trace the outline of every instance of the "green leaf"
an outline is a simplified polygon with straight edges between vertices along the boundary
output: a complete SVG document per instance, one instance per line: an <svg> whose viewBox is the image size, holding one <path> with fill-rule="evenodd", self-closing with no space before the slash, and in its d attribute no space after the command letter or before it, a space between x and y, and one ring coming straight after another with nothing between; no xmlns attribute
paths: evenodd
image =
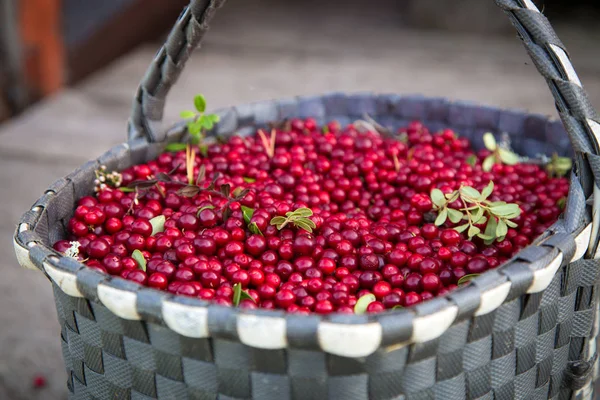
<svg viewBox="0 0 600 400"><path fill-rule="evenodd" d="M323 126L322 130L323 134L327 134L329 133L329 129L327 125Z"/></svg>
<svg viewBox="0 0 600 400"><path fill-rule="evenodd" d="M216 114L208 114L205 116L211 120L209 121L211 121L215 124L219 122L220 122L220 116Z"/></svg>
<svg viewBox="0 0 600 400"><path fill-rule="evenodd" d="M440 226L443 225L446 220L448 216L448 209L446 208L442 208L439 213L434 223L436 226Z"/></svg>
<svg viewBox="0 0 600 400"><path fill-rule="evenodd" d="M257 222L251 222L248 226L249 231L254 234L257 234L261 236L265 236L264 235L256 223Z"/></svg>
<svg viewBox="0 0 600 400"><path fill-rule="evenodd" d="M486 216L482 215L480 218L474 221L473 220L474 224L478 225L486 223L488 219Z"/></svg>
<svg viewBox="0 0 600 400"><path fill-rule="evenodd" d="M459 197L460 196L459 191L454 191L454 192L446 194L445 195L446 200L447 198L447 203L451 203L457 200Z"/></svg>
<svg viewBox="0 0 600 400"><path fill-rule="evenodd" d="M444 206L446 204L446 200L442 191L436 188L437 189L432 189L430 196L432 201L436 206L440 208Z"/></svg>
<svg viewBox="0 0 600 400"><path fill-rule="evenodd" d="M242 287L240 282L233 285L233 297L232 301L234 306L237 307L239 304L241 300Z"/></svg>
<svg viewBox="0 0 600 400"><path fill-rule="evenodd" d="M193 111L185 110L187 111L183 111L180 113L180 117L184 119L191 119L196 117L196 113Z"/></svg>
<svg viewBox="0 0 600 400"><path fill-rule="evenodd" d="M302 207L291 212L290 216L299 217L309 217L313 215L313 211L310 208Z"/></svg>
<svg viewBox="0 0 600 400"><path fill-rule="evenodd" d="M288 222L287 218L280 216L275 216L277 217L273 217L270 222L270 225L275 225L280 231Z"/></svg>
<svg viewBox="0 0 600 400"><path fill-rule="evenodd" d="M477 156L475 155L469 155L471 156L467 157L465 161L468 165L475 166L477 161Z"/></svg>
<svg viewBox="0 0 600 400"><path fill-rule="evenodd" d="M562 210L564 210L566 206L566 197L561 197L557 202L557 206Z"/></svg>
<svg viewBox="0 0 600 400"><path fill-rule="evenodd" d="M464 232L469 226L469 224L468 223L452 228L455 230L460 233Z"/></svg>
<svg viewBox="0 0 600 400"><path fill-rule="evenodd" d="M135 188L125 187L120 187L119 190L125 193L130 193L135 192Z"/></svg>
<svg viewBox="0 0 600 400"><path fill-rule="evenodd" d="M485 232L484 234L489 237L494 238L496 237L497 221L495 217L490 217L487 222Z"/></svg>
<svg viewBox="0 0 600 400"><path fill-rule="evenodd" d="M481 232L479 228L477 226L471 225L469 228L468 232L467 234L469 238L471 238L475 236Z"/></svg>
<svg viewBox="0 0 600 400"><path fill-rule="evenodd" d="M472 214L471 213L471 218L473 223L478 223L475 221L477 221L483 216L484 210L483 208L479 207L478 206Z"/></svg>
<svg viewBox="0 0 600 400"><path fill-rule="evenodd" d="M481 196L480 192L473 188L468 186L464 186L460 188L460 194L463 196L468 197L472 199L479 199Z"/></svg>
<svg viewBox="0 0 600 400"><path fill-rule="evenodd" d="M484 241L488 241L492 240L493 242L494 238L494 237L486 235L482 233L480 233L476 235L478 237L484 240Z"/></svg>
<svg viewBox="0 0 600 400"><path fill-rule="evenodd" d="M508 217L515 214L518 216L520 213L520 209L518 205L516 204L506 204L504 205L493 206L490 208L490 212L495 215L501 217Z"/></svg>
<svg viewBox="0 0 600 400"><path fill-rule="evenodd" d="M249 207L244 206L242 205L241 207L244 220L247 225L250 224L250 221L253 215L255 210Z"/></svg>
<svg viewBox="0 0 600 400"><path fill-rule="evenodd" d="M204 129L208 131L209 130L213 129L214 125L214 123L210 120L206 118L201 118L200 121L200 123Z"/></svg>
<svg viewBox="0 0 600 400"><path fill-rule="evenodd" d="M500 159L504 164L509 165L514 165L518 163L519 161L519 156L515 153L505 149L499 148L498 152Z"/></svg>
<svg viewBox="0 0 600 400"><path fill-rule="evenodd" d="M473 279L479 276L481 274L469 274L462 277L458 280L457 285L460 286L467 284Z"/></svg>
<svg viewBox="0 0 600 400"><path fill-rule="evenodd" d="M202 113L205 111L206 107L206 101L203 95L199 94L194 97L194 103L195 107L198 112Z"/></svg>
<svg viewBox="0 0 600 400"><path fill-rule="evenodd" d="M151 223L152 227L152 231L151 236L155 236L156 234L164 231L165 227L166 218L163 214L153 218L148 221Z"/></svg>
<svg viewBox="0 0 600 400"><path fill-rule="evenodd" d="M392 310L403 309L404 307L400 305L395 305L397 306L393 306L392 309Z"/></svg>
<svg viewBox="0 0 600 400"><path fill-rule="evenodd" d="M517 228L518 226L517 224L512 221L508 220L505 220L505 222L509 228L510 227L513 228Z"/></svg>
<svg viewBox="0 0 600 400"><path fill-rule="evenodd" d="M189 133L192 135L199 135L201 131L202 127L199 123L193 122L192 122L187 125Z"/></svg>
<svg viewBox="0 0 600 400"><path fill-rule="evenodd" d="M484 133L483 138L484 146L490 151L495 151L497 148L497 144L494 136L490 133Z"/></svg>
<svg viewBox="0 0 600 400"><path fill-rule="evenodd" d="M449 208L448 209L448 216L451 222L456 223L460 222L463 218L464 214L461 211Z"/></svg>
<svg viewBox="0 0 600 400"><path fill-rule="evenodd" d="M139 269L146 271L146 261L141 251L136 249L137 250L134 250L132 254L132 258L135 260L138 265Z"/></svg>
<svg viewBox="0 0 600 400"><path fill-rule="evenodd" d="M506 223L503 219L499 219L497 224L496 233L496 237L500 238L505 237L508 231L508 228Z"/></svg>
<svg viewBox="0 0 600 400"><path fill-rule="evenodd" d="M182 143L170 143L165 147L165 151L172 152L176 152L181 151L186 149L187 145L188 144Z"/></svg>
<svg viewBox="0 0 600 400"><path fill-rule="evenodd" d="M483 160L482 167L483 171L487 172L491 171L493 166L495 163L495 157L493 154L488 156Z"/></svg>
<svg viewBox="0 0 600 400"><path fill-rule="evenodd" d="M240 298L240 302L244 300L250 300L254 303L256 304L256 302L254 298L245 290L242 290Z"/></svg>
<svg viewBox="0 0 600 400"><path fill-rule="evenodd" d="M482 200L484 200L488 198L490 196L494 189L494 182L492 181L490 181L488 185L482 190Z"/></svg>
<svg viewBox="0 0 600 400"><path fill-rule="evenodd" d="M243 177L244 182L248 183L252 183L256 182L256 179L255 178L247 177Z"/></svg>
<svg viewBox="0 0 600 400"><path fill-rule="evenodd" d="M354 307L354 313L360 315L366 313L367 308L369 304L377 300L374 294L369 293L359 298L356 303Z"/></svg>
<svg viewBox="0 0 600 400"><path fill-rule="evenodd" d="M201 212L207 209L215 209L215 206L211 205L205 205L207 206L200 207L197 212L197 216L199 216Z"/></svg>
<svg viewBox="0 0 600 400"><path fill-rule="evenodd" d="M307 218L301 218L299 219L293 221L293 222L295 226L301 229L303 229L310 233L312 233L316 226L313 221Z"/></svg>

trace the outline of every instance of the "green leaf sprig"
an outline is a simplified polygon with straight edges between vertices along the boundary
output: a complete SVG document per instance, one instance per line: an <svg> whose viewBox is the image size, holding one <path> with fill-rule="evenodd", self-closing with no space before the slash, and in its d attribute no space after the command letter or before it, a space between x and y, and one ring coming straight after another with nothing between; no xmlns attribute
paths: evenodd
<svg viewBox="0 0 600 400"><path fill-rule="evenodd" d="M464 186L453 192L445 195L438 189L433 189L430 196L434 206L434 210L438 212L434 225L441 226L448 218L454 225L464 221L466 222L453 228L460 233L466 231L469 238L478 237L484 240L487 245L496 241L501 241L505 238L509 227L514 228L518 225L511 220L520 216L521 210L518 204L499 201L492 202L488 200L494 189L494 183L491 181L481 192L469 186ZM464 207L459 209L450 208L448 205L460 199ZM476 225L486 224L484 232Z"/></svg>
<svg viewBox="0 0 600 400"><path fill-rule="evenodd" d="M242 287L241 283L236 283L233 287L233 306L238 307L241 301L246 300L250 300L255 303L257 303L256 302L252 296L246 291L242 289Z"/></svg>
<svg viewBox="0 0 600 400"><path fill-rule="evenodd" d="M188 131L191 137L192 144L199 144L204 136L205 131L212 129L216 123L220 122L220 117L215 114L209 114L205 113L206 107L206 98L200 94L194 97L194 101L195 111L187 110L180 113L181 118L188 120L187 125Z"/></svg>
<svg viewBox="0 0 600 400"><path fill-rule="evenodd" d="M572 166L572 160L567 157L560 157L555 152L546 166L546 170L551 177L563 177L571 170Z"/></svg>
<svg viewBox="0 0 600 400"><path fill-rule="evenodd" d="M484 145L492 154L485 158L482 164L482 169L487 172L491 171L494 164L516 165L519 161L519 156L515 153L508 149L498 145L493 134L489 133L485 133L483 136Z"/></svg>
<svg viewBox="0 0 600 400"><path fill-rule="evenodd" d="M289 224L292 224L298 228L303 229L311 234L316 227L315 223L308 217L314 215L311 209L305 207L301 207L293 211L287 212L285 217L281 216L277 216L271 219L270 224L276 226L279 231Z"/></svg>

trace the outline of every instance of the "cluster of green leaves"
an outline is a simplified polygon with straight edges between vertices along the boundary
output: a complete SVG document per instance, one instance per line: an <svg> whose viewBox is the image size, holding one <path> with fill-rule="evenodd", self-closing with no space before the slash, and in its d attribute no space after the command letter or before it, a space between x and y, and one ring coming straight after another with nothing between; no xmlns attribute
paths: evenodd
<svg viewBox="0 0 600 400"><path fill-rule="evenodd" d="M292 224L298 228L303 229L311 233L316 227L315 223L309 218L314 214L311 209L305 207L301 207L293 211L287 212L285 217L281 216L277 216L271 219L270 224L276 226L279 231L289 224Z"/></svg>
<svg viewBox="0 0 600 400"><path fill-rule="evenodd" d="M199 94L194 97L194 101L195 111L189 110L180 112L181 118L188 120L187 125L188 131L191 137L191 144L199 144L204 136L204 132L213 128L216 123L218 123L220 119L218 115L205 113L206 107L206 101L203 95Z"/></svg>
<svg viewBox="0 0 600 400"><path fill-rule="evenodd" d="M551 177L562 177L566 175L570 171L572 167L572 160L567 157L560 157L555 152L546 166L546 170Z"/></svg>
<svg viewBox="0 0 600 400"><path fill-rule="evenodd" d="M256 303L255 301L246 290L243 290L241 283L236 283L233 287L233 297L232 302L235 307L239 306L240 302L247 299L247 300L251 300L252 302Z"/></svg>
<svg viewBox="0 0 600 400"><path fill-rule="evenodd" d="M519 156L515 153L509 150L498 145L493 134L489 133L483 134L484 145L492 154L485 158L482 164L482 169L487 172L491 170L494 164L499 164L514 165L519 162Z"/></svg>
<svg viewBox="0 0 600 400"><path fill-rule="evenodd" d="M511 220L518 217L521 212L520 207L514 203L510 204L502 201L491 202L488 198L494 190L494 183L490 182L480 193L477 189L468 186L464 186L453 192L444 195L439 189L432 189L431 194L431 199L438 214L435 221L436 226L444 224L448 218L454 224L465 222L452 228L459 232L467 231L467 236L471 239L476 236L484 240L487 245L504 239L509 227L514 228L518 225ZM455 202L459 200L463 207L459 209L451 208L450 204ZM485 224L485 229L482 233L480 226Z"/></svg>

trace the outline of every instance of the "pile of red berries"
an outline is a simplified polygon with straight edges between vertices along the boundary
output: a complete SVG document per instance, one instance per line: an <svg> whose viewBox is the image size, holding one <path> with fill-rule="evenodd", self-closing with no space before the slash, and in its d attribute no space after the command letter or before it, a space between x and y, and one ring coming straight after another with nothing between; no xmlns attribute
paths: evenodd
<svg viewBox="0 0 600 400"><path fill-rule="evenodd" d="M233 137L222 143L193 146L193 151L165 152L155 160L122 171L118 188L103 183L95 195L81 198L68 227L69 238L55 243L55 249L84 261L89 267L160 290L246 308L284 309L289 312L352 313L358 299L371 293L377 299L367 306L368 313L409 306L456 289L459 280L467 274L478 274L500 265L546 230L558 217L568 191L568 179L551 177L542 166L523 163L512 165L496 164L486 173L481 163L490 153L487 149L474 154L468 141L449 130L433 133L417 121L392 136L350 125L342 129L335 121L321 128L312 119L294 120L274 131L271 142L263 132L254 137ZM489 200L519 204L521 212L502 240L486 245L481 239L456 231L451 220L438 227L430 193L436 187L446 194L467 185L481 191L491 180L495 186ZM271 224L272 219L300 209L309 209L312 229L304 224ZM243 288L245 295L241 301L233 299L235 286ZM143 263L133 257L135 252L143 254ZM156 226L156 216L165 218Z"/></svg>

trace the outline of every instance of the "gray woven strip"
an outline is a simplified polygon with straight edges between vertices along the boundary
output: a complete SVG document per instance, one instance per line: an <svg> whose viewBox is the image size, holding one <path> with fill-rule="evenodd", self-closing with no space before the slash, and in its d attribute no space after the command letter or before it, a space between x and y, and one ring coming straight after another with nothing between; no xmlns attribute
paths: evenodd
<svg viewBox="0 0 600 400"><path fill-rule="evenodd" d="M223 4L225 0L193 0L180 17L169 35L165 44L160 50L147 71L144 79L140 85L133 106L132 116L129 123L129 138L133 139L145 136L154 141L161 141L167 133L158 126L161 120L166 96L170 88L175 82L191 53L199 44L208 28L208 24L212 18L216 9Z"/></svg>

